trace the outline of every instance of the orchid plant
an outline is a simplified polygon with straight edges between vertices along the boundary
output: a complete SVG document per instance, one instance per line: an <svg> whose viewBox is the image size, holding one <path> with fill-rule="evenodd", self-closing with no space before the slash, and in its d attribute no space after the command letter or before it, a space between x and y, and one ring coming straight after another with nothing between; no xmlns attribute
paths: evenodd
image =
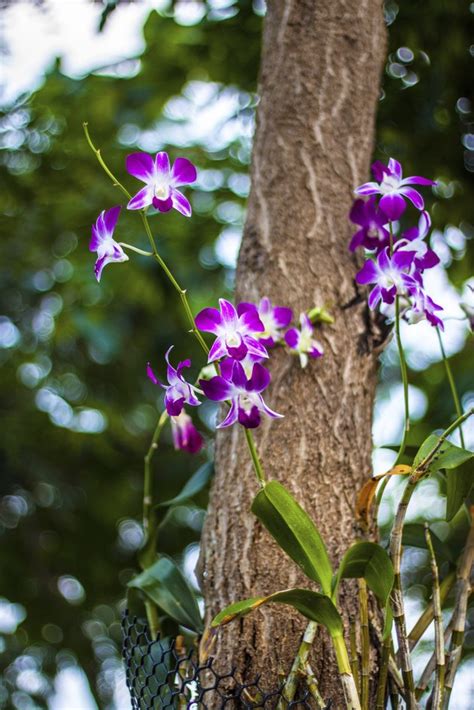
<svg viewBox="0 0 474 710"><path fill-rule="evenodd" d="M144 600L151 638L157 637L164 616L201 636L201 655L211 653L214 636L222 626L268 603L290 604L310 621L282 690L287 705L292 702L298 682L305 680L318 708L326 707L306 659L318 625L325 626L331 636L347 708L369 710L370 647L368 634L361 637L360 653L351 627L351 658L346 646L344 622L338 604L339 587L343 578L358 578L361 620L368 619L367 588L376 596L384 619L383 631L377 632L380 658L376 689L376 709L387 707L388 698L402 697L407 708L416 708L429 683L415 685L410 652L433 618L436 632L435 661L424 675L435 676L431 694L431 708L447 708L460 656L469 584L458 584L449 651L445 662L443 621L440 613L442 589L456 580L467 580L474 556L474 526L457 567L440 583L435 534L427 525L423 538L431 556L433 575L433 603L409 637L407 633L400 571L405 512L418 481L442 471L452 492L448 502L451 519L463 505L472 481L463 477L461 486L452 476L474 456L464 448L462 425L474 411L462 412L442 340L443 310L426 292L423 276L440 261L428 242L431 220L417 186L429 187L435 182L420 176L404 178L401 163L391 158L386 166L378 161L372 167L375 180L356 188L350 219L358 228L348 245L350 250L364 249L365 262L354 278L359 286L369 285L368 308L380 310L394 325L404 387L405 421L403 437L393 469L368 480L358 496L355 512L361 528L368 527L372 502L376 498L378 507L390 475L406 476L407 482L393 525L388 549L377 543L359 538L346 552L335 571L315 522L280 482L268 481L251 432L267 417L277 425L282 415L271 408L271 377L268 366L273 350L281 347L303 367L318 367L316 360L325 354L318 334L333 319L323 306L308 303L306 311L296 315L284 304L275 305L265 294L258 303L241 302L235 305L223 298L194 316L186 293L158 252L146 210L152 206L157 214L174 209L188 219L193 211L181 188L196 181L197 171L191 161L179 156L171 166L168 153L134 153L126 158L127 173L145 184L134 196L117 180L92 142L85 123L85 135L101 166L127 199L126 209L138 211L150 243L150 253L115 239L121 205L102 211L93 226L90 249L98 254L94 269L99 282L106 264L126 262L130 251L156 259L178 294L191 329L204 353L200 376L193 382L187 380L191 359L176 362L172 344L164 356L164 363L145 367L150 381L164 391L164 406L145 459L143 509L144 545L139 557L142 570L129 584L130 589L138 590ZM300 588L278 591L268 596L236 601L218 614L205 631L195 596L175 561L157 552L156 540L161 511L192 496L209 480L209 468L200 469L176 498L156 506L153 493L152 460L165 424L170 421L174 449L197 453L205 442L190 414L206 400L223 404L217 427L242 426L259 485L251 509L285 553L321 591ZM400 329L401 320L413 324L425 319L436 329L458 418L440 436L430 435L409 465L403 464L410 421L407 370ZM420 213L415 225L400 233L399 221L409 205ZM184 676L176 679L184 698L191 696ZM459 428L462 447L455 446L447 437ZM395 655L391 622L395 625L399 651ZM473 307L463 304L466 317L472 321Z"/></svg>

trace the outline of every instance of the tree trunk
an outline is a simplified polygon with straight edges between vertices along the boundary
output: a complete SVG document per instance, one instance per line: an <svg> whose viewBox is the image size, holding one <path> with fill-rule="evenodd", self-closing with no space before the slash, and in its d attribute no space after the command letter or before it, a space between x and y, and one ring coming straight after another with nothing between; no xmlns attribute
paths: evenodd
<svg viewBox="0 0 474 710"><path fill-rule="evenodd" d="M280 350L272 355L269 405L286 416L282 421L265 421L255 435L267 479L276 479L286 485L317 523L335 564L355 537L353 510L355 495L371 472L371 429L376 370L371 320L364 302L358 302L354 279L357 263L347 250L351 231L348 216L355 187L367 178L374 139L374 122L379 94L379 80L387 46L381 0L350 3L345 0L270 0L265 24L258 113L252 165L252 187L237 273L237 302L269 296L275 304L292 306L296 315L316 305L326 305L337 320L317 333L325 348L325 355L302 371L297 359ZM257 486L243 431L237 426L218 434L216 446L216 473L203 539L200 565L208 620L228 603L294 586L311 586L296 566L280 550L249 511ZM245 681L261 672L263 687L274 689L291 666L306 621L287 608L271 606L220 629L214 652L219 669L236 667ZM324 697L333 699L333 707L343 707L339 683L327 637L321 633L312 662ZM357 602L347 589L341 605L354 614Z"/></svg>

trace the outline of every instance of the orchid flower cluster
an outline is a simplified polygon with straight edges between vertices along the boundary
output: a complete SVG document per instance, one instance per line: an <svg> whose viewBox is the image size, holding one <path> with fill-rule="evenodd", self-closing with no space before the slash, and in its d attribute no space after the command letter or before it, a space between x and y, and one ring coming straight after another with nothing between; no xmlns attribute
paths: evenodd
<svg viewBox="0 0 474 710"><path fill-rule="evenodd" d="M378 161L371 166L375 181L366 183L355 189L355 194L369 199L356 199L350 213L350 220L359 227L348 246L351 252L362 246L371 254L355 277L357 283L372 286L367 303L372 310L379 306L388 317L394 318L396 299L400 315L411 324L425 319L434 326L444 329L444 325L439 313L443 309L425 292L422 274L439 263L439 258L426 242L431 226L430 214L425 210L423 196L412 185L431 186L436 182L420 176L403 178L402 165L391 157L387 166ZM420 212L418 224L398 234L398 222L406 210L407 200Z"/></svg>
<svg viewBox="0 0 474 710"><path fill-rule="evenodd" d="M215 368L215 376L205 377L206 368L197 385L187 382L184 371L192 365L189 359L179 362L175 368L170 361L171 346L165 356L167 372L166 382L160 381L149 363L147 367L147 374L151 381L165 390L164 404L171 421L174 448L194 453L200 451L204 442L184 406L199 407L202 395L215 402L228 402L229 409L217 428L227 427L237 422L248 429L259 427L263 414L273 419L283 417L265 404L262 394L270 384L270 374L263 364L269 359L269 350L278 345L286 345L289 351L298 356L302 367L306 367L310 358L320 358L324 347L315 339L313 322L307 313L300 313L299 326L289 327L294 314L289 307L274 306L268 297L263 297L258 305L244 301L236 306L224 299L219 299L219 308L205 308L193 320L198 331L214 335L215 339L208 353L208 364ZM151 207L160 213L174 209L189 218L192 212L190 203L178 188L194 182L198 175L195 167L187 158L178 157L172 167L167 152L158 152L154 158L146 153L133 153L126 158L127 172L144 183L145 187L129 200L127 210L141 210ZM115 240L114 233L122 208L116 205L100 214L92 228L90 250L97 253L95 268L96 279L100 281L104 267L110 263L128 261L124 248L142 251ZM323 309L313 309L313 314Z"/></svg>
<svg viewBox="0 0 474 710"><path fill-rule="evenodd" d="M183 375L183 369L191 366L190 359L178 363L175 369L171 364L169 358L171 347L166 354L167 370L167 383L160 382L149 364L146 370L150 379L165 390L165 406L174 427L174 448L188 450L191 454L200 450L203 441L184 409L185 405L197 406L201 403L197 395L204 396L214 402L227 402L230 406L224 418L216 427L221 429L238 422L248 430L259 426L263 415L274 419L283 417L265 403L262 394L269 386L271 378L269 371L263 365L269 358L269 350L280 344L286 343L292 352L299 355L302 366L306 366L309 357L317 358L323 355L323 349L320 343L314 339L314 328L308 316L303 313L300 317L301 328L292 327L284 332L293 318L292 310L286 307L274 306L268 297L263 297L258 305L246 302L238 304L237 308L225 299L219 299L219 308L204 308L195 318L196 327L202 332L211 333L216 337L208 353L208 363L217 373L209 377L209 367L204 368L198 382L199 387L188 382Z"/></svg>

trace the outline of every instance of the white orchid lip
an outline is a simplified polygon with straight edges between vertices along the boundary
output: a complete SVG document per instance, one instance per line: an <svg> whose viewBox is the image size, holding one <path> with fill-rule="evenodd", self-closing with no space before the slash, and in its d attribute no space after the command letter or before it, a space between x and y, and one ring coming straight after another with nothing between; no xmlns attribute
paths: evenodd
<svg viewBox="0 0 474 710"><path fill-rule="evenodd" d="M169 185L163 183L159 183L155 185L154 192L155 197L160 200L164 201L168 199L170 194L170 190Z"/></svg>

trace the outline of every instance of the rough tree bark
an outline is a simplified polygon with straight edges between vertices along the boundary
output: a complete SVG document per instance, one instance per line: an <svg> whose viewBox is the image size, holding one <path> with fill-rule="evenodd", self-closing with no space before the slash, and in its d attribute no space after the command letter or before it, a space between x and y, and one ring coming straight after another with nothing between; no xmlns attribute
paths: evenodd
<svg viewBox="0 0 474 710"><path fill-rule="evenodd" d="M316 305L328 305L337 321L320 332L326 355L302 371L297 360L281 351L272 356L271 406L286 416L282 421L266 421L255 435L267 478L283 481L318 524L335 563L354 537L353 505L355 493L370 474L371 428L376 371L371 322L364 303L354 303L356 262L347 249L350 232L348 217L354 187L367 179L374 138L374 122L379 94L380 74L387 47L381 0L362 0L358 4L342 0L270 0L265 22L258 115L252 165L252 187L237 273L237 300L257 300L267 294L277 304L291 306L297 314ZM235 427L218 435L216 450L216 474L203 538L200 568L209 619L231 601L309 583L283 554L248 510L257 487L242 429ZM221 668L237 667L245 680L260 672L263 684L273 689L290 666L306 621L284 608L272 606L221 629L214 652ZM317 642L313 665L324 697L334 699L333 708L343 706L328 640L323 633ZM353 594L347 593L341 604L354 611Z"/></svg>

